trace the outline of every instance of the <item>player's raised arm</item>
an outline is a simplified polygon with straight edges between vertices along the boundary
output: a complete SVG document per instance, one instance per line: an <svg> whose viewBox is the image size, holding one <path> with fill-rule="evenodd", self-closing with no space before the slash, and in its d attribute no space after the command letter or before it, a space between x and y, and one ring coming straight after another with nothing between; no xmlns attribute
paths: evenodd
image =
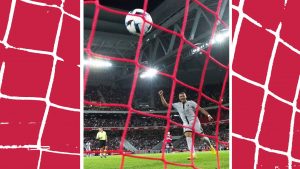
<svg viewBox="0 0 300 169"><path fill-rule="evenodd" d="M169 105L165 99L163 95L163 91L161 89L158 93L160 97L161 101L163 105L163 106L168 107Z"/></svg>

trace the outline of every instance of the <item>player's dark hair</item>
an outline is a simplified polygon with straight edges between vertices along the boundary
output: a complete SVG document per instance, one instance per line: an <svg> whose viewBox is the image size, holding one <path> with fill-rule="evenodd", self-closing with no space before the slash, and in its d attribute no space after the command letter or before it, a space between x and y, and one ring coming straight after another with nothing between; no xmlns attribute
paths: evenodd
<svg viewBox="0 0 300 169"><path fill-rule="evenodd" d="M179 95L182 94L187 94L184 92L180 92Z"/></svg>

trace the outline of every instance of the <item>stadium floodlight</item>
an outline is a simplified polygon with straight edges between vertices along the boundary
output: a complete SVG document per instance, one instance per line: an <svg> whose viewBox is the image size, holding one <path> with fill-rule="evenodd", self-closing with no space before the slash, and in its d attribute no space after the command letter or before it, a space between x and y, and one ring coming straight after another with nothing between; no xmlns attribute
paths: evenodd
<svg viewBox="0 0 300 169"><path fill-rule="evenodd" d="M215 36L212 40L212 44L219 43L217 44L221 44L224 40L225 42L225 39L229 37L229 30L227 29L223 29L221 30L217 32L216 32ZM208 42L203 42L205 43L197 43L194 45L198 47L192 49L191 52L192 56L193 55L197 53L202 54L201 50L204 50L208 48L209 44Z"/></svg>
<svg viewBox="0 0 300 169"><path fill-rule="evenodd" d="M155 69L151 69L153 68L149 69L144 72L140 75L140 78L151 78L155 77L158 71Z"/></svg>
<svg viewBox="0 0 300 169"><path fill-rule="evenodd" d="M84 65L88 65L92 68L103 68L112 67L112 63L108 61L104 60L96 59L87 59L89 60L84 60Z"/></svg>
<svg viewBox="0 0 300 169"><path fill-rule="evenodd" d="M229 33L228 29L223 29L221 30L215 34L215 36L213 40L212 41L213 45L215 43L222 43L225 39L229 37Z"/></svg>

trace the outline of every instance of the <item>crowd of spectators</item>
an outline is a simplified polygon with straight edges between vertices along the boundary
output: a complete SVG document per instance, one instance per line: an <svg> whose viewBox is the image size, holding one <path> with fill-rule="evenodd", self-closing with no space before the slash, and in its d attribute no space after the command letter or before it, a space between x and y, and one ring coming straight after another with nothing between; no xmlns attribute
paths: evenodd
<svg viewBox="0 0 300 169"><path fill-rule="evenodd" d="M163 141L165 131L160 129L146 129L144 130L129 130L126 135L126 140L136 148L139 150L150 150L159 143ZM115 150L119 149L122 134L123 130L109 131L107 129L108 141L108 146L110 150ZM170 131L173 136L180 136L180 139L176 140L173 140L173 142L178 142L174 146L175 149L179 151L184 151L187 147L185 138L183 135L183 131L179 127L175 129L171 129ZM89 141L91 144L91 149L98 149L98 141L94 139L98 131L94 130L95 131L85 131L84 136L85 134L84 141L85 142ZM228 142L229 140L229 133L228 124L221 124L219 128L219 141ZM204 127L203 128L206 135L215 136L215 125L209 125ZM199 137L196 137L195 146L196 150L205 150L209 148L209 147L201 142ZM218 149L223 149L227 146L220 144ZM215 146L215 140L211 139L212 144Z"/></svg>
<svg viewBox="0 0 300 169"><path fill-rule="evenodd" d="M93 113L89 114L85 114L84 117L84 126L87 127L124 127L125 125L126 120L127 116L127 113L120 114L112 113L113 114L107 113ZM166 124L166 120L157 118L142 116L134 114L131 117L130 123L129 127L133 127L152 126L165 126Z"/></svg>
<svg viewBox="0 0 300 169"><path fill-rule="evenodd" d="M118 87L105 86L101 85L97 87L93 86L87 86L85 93L85 100L93 102L110 103L114 103L127 104L129 98L130 88L124 89ZM157 93L161 89L155 88L150 90L137 89L134 96L132 105L134 109L141 110L166 110L166 108L162 105ZM220 95L221 91L221 83L216 85L207 85L203 87L203 93L215 100L219 100ZM187 88L181 87L177 87L175 93L178 93L184 91L187 95L189 100L197 101L198 96L197 92L191 90ZM84 110L126 110L128 109L117 107L101 107L97 106L85 105ZM216 104L212 102L207 100L203 97L202 97L200 106L203 107L216 106ZM223 103L225 104L229 102L229 91L227 86L223 98ZM165 94L167 101L170 96L170 88L164 88ZM177 94L175 96L174 102L178 101Z"/></svg>
<svg viewBox="0 0 300 169"><path fill-rule="evenodd" d="M148 130L139 131L141 130L137 130L135 131L128 131L127 135L126 136L126 140L136 148L139 150L143 150L150 149L154 146L160 142L163 137L163 131L157 130ZM107 131L108 137L108 146L110 150L115 150L119 149L121 140L122 132L123 131L115 131L111 132ZM97 149L98 147L99 142L95 139L96 132L94 131L90 131L92 132L85 132L85 136L84 140L86 143L88 140L91 144L91 149Z"/></svg>
<svg viewBox="0 0 300 169"><path fill-rule="evenodd" d="M86 113L84 116L84 127L124 127L127 117L127 113L116 113L113 112L109 113ZM139 115L135 113L133 113L131 117L129 127L133 127L154 126L166 126L166 120L164 119L157 118ZM182 122L177 112L173 113L171 113L170 119L175 122L181 124ZM228 111L221 111L220 115L220 120L228 120L229 115ZM212 109L214 110L208 110L214 119L217 119L217 109ZM199 113L199 118L202 124L203 123L208 123L208 119ZM166 115L166 113L162 114L163 113L155 113L155 115L167 116Z"/></svg>

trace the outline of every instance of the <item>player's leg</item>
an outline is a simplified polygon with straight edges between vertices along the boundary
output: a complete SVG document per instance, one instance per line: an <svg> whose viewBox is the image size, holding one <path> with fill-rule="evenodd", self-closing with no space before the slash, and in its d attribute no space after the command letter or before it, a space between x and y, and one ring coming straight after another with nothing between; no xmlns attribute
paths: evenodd
<svg viewBox="0 0 300 169"><path fill-rule="evenodd" d="M99 154L102 159L103 155L103 147L101 147L100 150L100 154Z"/></svg>
<svg viewBox="0 0 300 169"><path fill-rule="evenodd" d="M91 151L90 153L90 148L88 147L86 148L87 156L88 157L90 157Z"/></svg>
<svg viewBox="0 0 300 169"><path fill-rule="evenodd" d="M103 151L105 146L103 141L101 139L100 141L100 156L102 159L103 155Z"/></svg>
<svg viewBox="0 0 300 169"><path fill-rule="evenodd" d="M208 146L209 145L211 151L214 155L216 153L215 149L211 143L208 137L201 137L201 141L205 142Z"/></svg>
<svg viewBox="0 0 300 169"><path fill-rule="evenodd" d="M171 153L172 149L172 143L168 143L168 153Z"/></svg>
<svg viewBox="0 0 300 169"><path fill-rule="evenodd" d="M214 154L215 154L215 150L212 144L211 143L209 138L205 136L203 137L201 137L201 141L205 142L210 148L211 152ZM204 134L203 130L199 121L197 121L195 125L195 131L199 133Z"/></svg>
<svg viewBox="0 0 300 169"><path fill-rule="evenodd" d="M166 143L166 153L169 153L169 147L170 149L169 143Z"/></svg>
<svg viewBox="0 0 300 169"><path fill-rule="evenodd" d="M107 146L105 144L104 149L104 156L106 159L107 153Z"/></svg>
<svg viewBox="0 0 300 169"><path fill-rule="evenodd" d="M194 145L192 145L192 131L185 131L184 135L185 133L185 135L188 147L188 148L192 155L192 158L195 158L196 156L195 152ZM190 159L189 157L188 159Z"/></svg>

